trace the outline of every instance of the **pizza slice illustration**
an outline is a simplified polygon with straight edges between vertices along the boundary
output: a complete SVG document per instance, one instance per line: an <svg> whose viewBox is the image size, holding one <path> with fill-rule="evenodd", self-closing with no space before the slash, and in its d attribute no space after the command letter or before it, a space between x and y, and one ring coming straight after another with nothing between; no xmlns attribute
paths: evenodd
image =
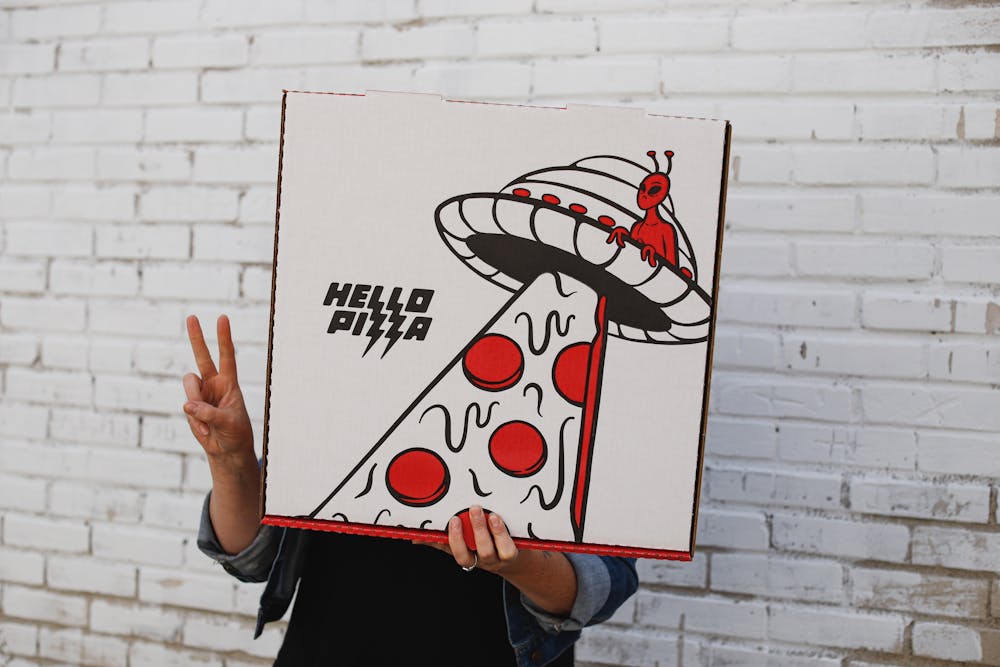
<svg viewBox="0 0 1000 667"><path fill-rule="evenodd" d="M452 197L436 207L435 220L440 237L453 254L477 275L513 296L446 365L308 517L317 520L443 531L449 519L475 503L504 517L514 538L583 543L586 539L587 499L594 456L616 454L596 439L605 356L609 336L634 344L683 345L707 343L711 318L711 297L699 284L695 252L674 211L669 179L674 153L666 150L667 168L661 172L655 151L649 151L653 169L622 157L601 155L530 172L511 181L497 192L476 192Z"/></svg>

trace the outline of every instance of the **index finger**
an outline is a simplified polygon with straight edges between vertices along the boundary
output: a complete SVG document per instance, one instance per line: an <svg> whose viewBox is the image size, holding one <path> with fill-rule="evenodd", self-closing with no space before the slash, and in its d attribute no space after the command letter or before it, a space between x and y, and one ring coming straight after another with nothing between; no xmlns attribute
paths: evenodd
<svg viewBox="0 0 1000 667"><path fill-rule="evenodd" d="M204 338L198 318L194 315L190 315L186 320L187 330L194 354L197 365L203 381L217 374L216 368Z"/></svg>
<svg viewBox="0 0 1000 667"><path fill-rule="evenodd" d="M217 334L220 353L220 358L219 367L222 374L228 376L235 378L237 377L237 370L235 356L235 347L232 339L230 322L227 315L221 315L217 322Z"/></svg>

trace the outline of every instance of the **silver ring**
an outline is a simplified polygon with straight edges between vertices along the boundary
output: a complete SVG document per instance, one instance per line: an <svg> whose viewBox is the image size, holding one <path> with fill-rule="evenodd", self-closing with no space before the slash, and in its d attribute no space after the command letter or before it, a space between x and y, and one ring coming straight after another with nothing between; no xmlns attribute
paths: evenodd
<svg viewBox="0 0 1000 667"><path fill-rule="evenodd" d="M478 565L478 554L474 551L474 563L470 566L461 566L462 570L469 572L475 569Z"/></svg>

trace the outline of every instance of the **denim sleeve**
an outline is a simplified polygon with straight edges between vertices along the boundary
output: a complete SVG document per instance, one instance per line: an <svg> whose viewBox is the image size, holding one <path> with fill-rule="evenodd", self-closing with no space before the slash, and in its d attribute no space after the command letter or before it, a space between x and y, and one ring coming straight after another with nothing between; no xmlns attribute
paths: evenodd
<svg viewBox="0 0 1000 667"><path fill-rule="evenodd" d="M573 607L567 617L553 615L539 608L522 593L520 597L521 604L536 619L543 630L550 634L569 631L577 631L588 625L594 625L610 618L615 612L638 588L638 579L635 567L635 559L572 553L564 553L576 572L577 592Z"/></svg>
<svg viewBox="0 0 1000 667"><path fill-rule="evenodd" d="M281 534L281 528L268 525L261 525L253 541L241 551L231 555L226 553L218 541L210 518L209 507L211 492L206 495L203 505L197 543L200 550L214 560L220 563L225 570L240 581L249 582L262 582L267 580L273 562L277 553Z"/></svg>

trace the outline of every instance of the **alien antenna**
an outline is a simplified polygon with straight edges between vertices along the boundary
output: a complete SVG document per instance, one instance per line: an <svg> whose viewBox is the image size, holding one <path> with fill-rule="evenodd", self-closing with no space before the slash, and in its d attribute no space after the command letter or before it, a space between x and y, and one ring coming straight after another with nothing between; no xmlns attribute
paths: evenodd
<svg viewBox="0 0 1000 667"><path fill-rule="evenodd" d="M651 150L647 151L647 155L652 158L654 164L654 168L656 172L660 172L655 150Z"/></svg>
<svg viewBox="0 0 1000 667"><path fill-rule="evenodd" d="M672 168L672 159L675 153L671 150L665 150L664 153L668 160L667 164L666 175L670 175L669 174Z"/></svg>

